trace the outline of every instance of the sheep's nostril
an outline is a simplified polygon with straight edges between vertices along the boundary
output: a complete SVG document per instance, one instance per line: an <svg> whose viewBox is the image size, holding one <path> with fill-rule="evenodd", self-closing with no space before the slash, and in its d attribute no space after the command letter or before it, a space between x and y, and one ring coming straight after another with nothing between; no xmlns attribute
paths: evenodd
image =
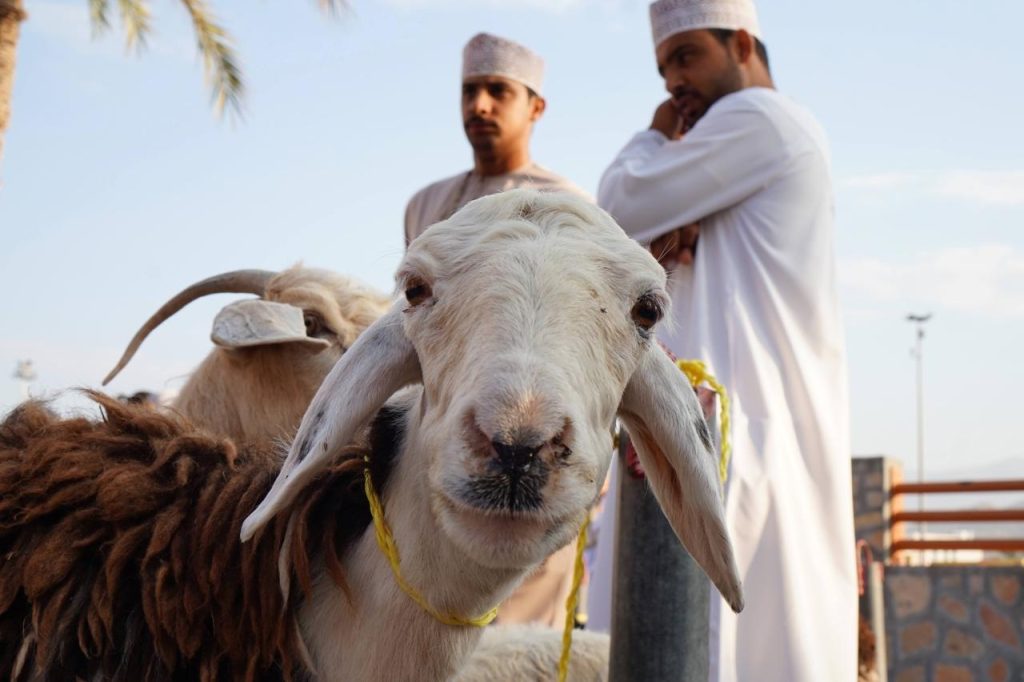
<svg viewBox="0 0 1024 682"><path fill-rule="evenodd" d="M491 444L497 454L500 465L508 474L523 474L529 471L542 445L526 445L505 443L494 439Z"/></svg>

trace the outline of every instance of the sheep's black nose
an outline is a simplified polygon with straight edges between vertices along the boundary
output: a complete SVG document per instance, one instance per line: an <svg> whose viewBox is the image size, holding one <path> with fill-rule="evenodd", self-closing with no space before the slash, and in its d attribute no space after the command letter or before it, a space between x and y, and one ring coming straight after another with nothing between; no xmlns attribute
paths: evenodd
<svg viewBox="0 0 1024 682"><path fill-rule="evenodd" d="M492 445L498 456L498 461L505 472L511 474L522 474L529 471L534 460L542 445L525 445L517 443L510 444L493 439Z"/></svg>

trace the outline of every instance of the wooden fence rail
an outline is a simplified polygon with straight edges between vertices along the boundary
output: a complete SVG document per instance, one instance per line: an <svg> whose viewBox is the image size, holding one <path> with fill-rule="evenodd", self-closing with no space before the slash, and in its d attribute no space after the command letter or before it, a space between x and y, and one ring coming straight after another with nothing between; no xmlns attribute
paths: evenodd
<svg viewBox="0 0 1024 682"><path fill-rule="evenodd" d="M1001 492L1024 491L1024 480L986 480L984 481L960 481L921 483L903 483L893 486L890 494L894 497L902 494L921 493L995 492Z"/></svg>
<svg viewBox="0 0 1024 682"><path fill-rule="evenodd" d="M905 522L937 522L941 523L958 522L963 523L1017 521L1024 521L1024 509L986 509L982 510L941 510L919 512L909 511L902 511L891 514L891 524Z"/></svg>

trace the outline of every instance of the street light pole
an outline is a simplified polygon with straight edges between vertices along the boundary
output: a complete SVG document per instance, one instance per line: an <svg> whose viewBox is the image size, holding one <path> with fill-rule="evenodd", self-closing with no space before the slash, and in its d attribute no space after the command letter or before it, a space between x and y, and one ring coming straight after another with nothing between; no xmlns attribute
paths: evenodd
<svg viewBox="0 0 1024 682"><path fill-rule="evenodd" d="M918 482L924 483L924 441L923 418L923 341L925 336L924 325L931 319L932 313L922 315L914 314L907 314L906 320L914 323L916 328L916 335L915 346L911 353L916 363L916 394L917 426L917 460ZM923 511L923 494L918 493L918 512ZM923 540L925 531L925 522L919 522L919 532Z"/></svg>

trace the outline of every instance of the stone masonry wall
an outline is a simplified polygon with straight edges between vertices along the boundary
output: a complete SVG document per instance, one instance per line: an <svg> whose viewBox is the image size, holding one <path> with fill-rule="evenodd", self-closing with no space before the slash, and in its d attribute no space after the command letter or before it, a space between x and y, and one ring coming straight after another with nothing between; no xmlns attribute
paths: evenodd
<svg viewBox="0 0 1024 682"><path fill-rule="evenodd" d="M902 478L902 470L899 462L890 457L859 457L852 460L853 498L856 540L866 540L870 547L875 561L885 561L889 559L888 549L893 539L890 529L890 517L900 503L900 499L890 500L890 488Z"/></svg>
<svg viewBox="0 0 1024 682"><path fill-rule="evenodd" d="M888 565L884 571L889 682L1024 682L1024 566L939 565L931 566L906 566Z"/></svg>

